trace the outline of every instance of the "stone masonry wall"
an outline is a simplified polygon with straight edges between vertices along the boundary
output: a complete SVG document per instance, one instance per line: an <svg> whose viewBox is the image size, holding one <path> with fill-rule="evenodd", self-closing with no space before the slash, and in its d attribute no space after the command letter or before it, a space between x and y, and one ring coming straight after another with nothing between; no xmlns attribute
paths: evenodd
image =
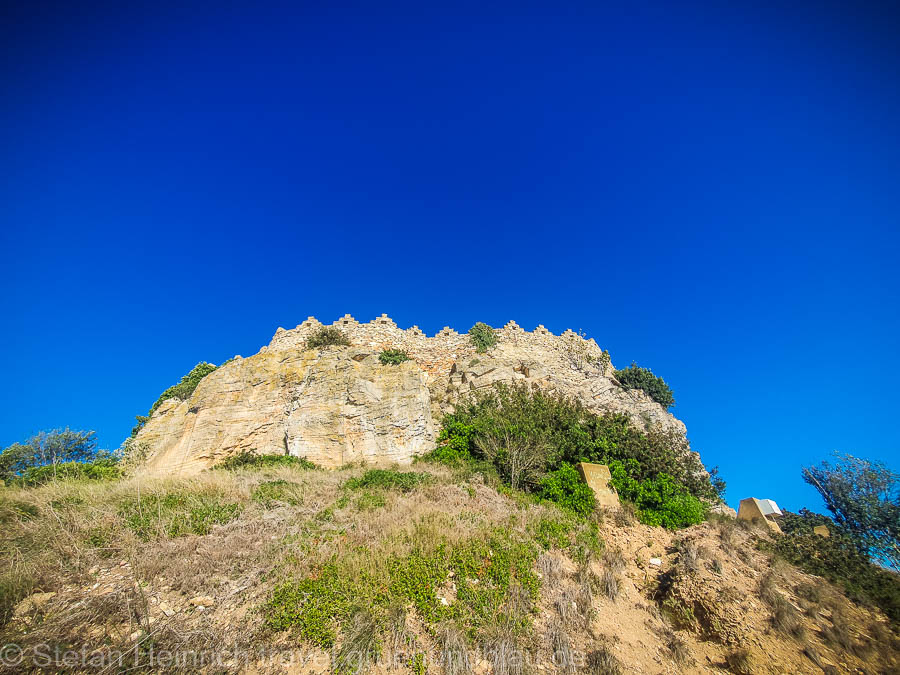
<svg viewBox="0 0 900 675"><path fill-rule="evenodd" d="M425 371L433 375L447 376L455 361L474 356L476 351L468 333L461 334L449 327L444 327L433 337L428 336L417 326L402 330L385 314L367 323L360 323L348 314L330 324L323 324L313 317L309 317L295 328L288 331L279 327L266 350L281 351L303 350L310 335L326 325L339 328L354 346L378 349L402 349ZM499 342L524 347L534 346L555 351L571 359L585 359L604 364L604 374L609 375L613 371L608 356L597 344L593 338L587 339L570 329L557 336L540 324L533 332L525 331L513 320L503 327L495 330Z"/></svg>

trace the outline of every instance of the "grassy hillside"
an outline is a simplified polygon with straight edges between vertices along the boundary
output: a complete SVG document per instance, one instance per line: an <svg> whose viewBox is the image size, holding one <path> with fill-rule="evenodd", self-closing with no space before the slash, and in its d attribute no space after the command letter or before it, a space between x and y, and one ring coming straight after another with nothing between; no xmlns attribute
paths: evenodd
<svg viewBox="0 0 900 675"><path fill-rule="evenodd" d="M0 582L0 642L20 645L22 663L6 666L11 673L48 657L51 671L280 672L358 671L516 675L528 671L610 673L720 672L889 672L897 666L897 639L883 615L850 602L837 589L761 551L769 535L726 520L707 522L674 532L636 522L628 510L582 516L526 493L514 491L466 465L456 469L424 463L405 469L376 471L356 466L328 473L299 463L256 465L247 460L185 480L136 476L114 481L62 480L34 488L0 488L2 578ZM62 662L66 649L78 655Z"/></svg>

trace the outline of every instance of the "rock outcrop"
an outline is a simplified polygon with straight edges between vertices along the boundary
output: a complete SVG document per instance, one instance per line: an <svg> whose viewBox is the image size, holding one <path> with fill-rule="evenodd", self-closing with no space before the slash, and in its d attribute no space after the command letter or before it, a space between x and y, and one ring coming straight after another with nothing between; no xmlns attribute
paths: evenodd
<svg viewBox="0 0 900 675"><path fill-rule="evenodd" d="M199 472L236 452L252 450L261 454L288 454L308 459L327 468L352 462L405 463L434 447L438 420L466 393L499 382L521 381L576 397L597 413L609 410L627 413L638 425L685 433L684 425L642 392L624 390L615 382L609 356L593 341L568 330L558 337L541 326L529 333L512 322L496 332L498 343L485 354L478 354L468 335L445 328L431 338L416 327L402 331L386 315L362 325L348 315L334 323L351 341L351 346L306 349L306 339L323 325L311 317L292 330L278 329L270 344L251 357L234 359L205 377L188 400L171 399L160 406L135 439L148 455L148 470L169 473ZM382 349L404 348L412 359L400 365L381 365L377 357Z"/></svg>

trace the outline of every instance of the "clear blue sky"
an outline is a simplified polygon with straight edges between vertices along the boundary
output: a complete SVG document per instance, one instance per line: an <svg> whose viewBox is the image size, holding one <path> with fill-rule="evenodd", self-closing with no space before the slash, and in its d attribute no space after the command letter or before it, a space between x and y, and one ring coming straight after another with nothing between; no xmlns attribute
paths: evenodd
<svg viewBox="0 0 900 675"><path fill-rule="evenodd" d="M611 352L614 365L647 365L671 384L695 449L729 481L728 502L748 496L771 497L790 509L821 504L800 479L800 467L840 449L900 466L897 334L900 321L900 55L897 10L871 3L619 3L473 4L203 3L14 3L0 16L0 262L2 266L0 445L58 425L96 429L104 446L116 447L159 394L199 361L256 353L279 326L292 327L310 315L329 322L348 312L364 321L386 312L404 327L468 329L476 320L585 331Z"/></svg>

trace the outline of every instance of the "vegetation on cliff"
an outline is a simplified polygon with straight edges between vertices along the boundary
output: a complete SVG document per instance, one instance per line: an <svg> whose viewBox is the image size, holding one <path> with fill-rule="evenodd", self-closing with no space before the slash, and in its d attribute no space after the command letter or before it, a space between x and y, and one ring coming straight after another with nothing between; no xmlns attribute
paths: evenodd
<svg viewBox="0 0 900 675"><path fill-rule="evenodd" d="M325 327L323 326L311 335L309 337L306 342L307 349L313 349L328 346L349 346L350 342L344 333L339 329L335 327Z"/></svg>
<svg viewBox="0 0 900 675"><path fill-rule="evenodd" d="M137 423L132 430L131 435L133 438L137 434L163 402L169 399L187 400L191 395L204 377L217 369L216 365L205 362L200 362L176 384L166 389L153 404L146 416L136 416Z"/></svg>
<svg viewBox="0 0 900 675"><path fill-rule="evenodd" d="M458 404L454 413L445 417L433 459L444 462L482 462L513 488L538 493L583 513L592 506L580 482L572 479L571 467L580 462L591 462L609 465L612 475L611 485L619 491L621 497L636 504L641 522L673 528L702 522L706 512L706 503L718 501L724 489L724 483L706 471L696 454L691 452L686 440L680 434L638 430L626 415L611 413L597 415L586 409L579 401L525 386L500 384L489 390L480 390Z"/></svg>
<svg viewBox="0 0 900 675"><path fill-rule="evenodd" d="M651 370L640 367L633 362L629 367L615 371L615 377L622 386L627 389L638 389L643 391L655 401L667 409L675 404L674 395L671 389L663 379L653 374Z"/></svg>
<svg viewBox="0 0 900 675"><path fill-rule="evenodd" d="M472 342L476 348L476 353L484 353L497 343L497 336L493 327L483 322L478 322L469 329L468 333Z"/></svg>
<svg viewBox="0 0 900 675"><path fill-rule="evenodd" d="M399 349L387 349L379 353L379 360L382 365L399 365L399 364L409 360L410 358L406 351Z"/></svg>

